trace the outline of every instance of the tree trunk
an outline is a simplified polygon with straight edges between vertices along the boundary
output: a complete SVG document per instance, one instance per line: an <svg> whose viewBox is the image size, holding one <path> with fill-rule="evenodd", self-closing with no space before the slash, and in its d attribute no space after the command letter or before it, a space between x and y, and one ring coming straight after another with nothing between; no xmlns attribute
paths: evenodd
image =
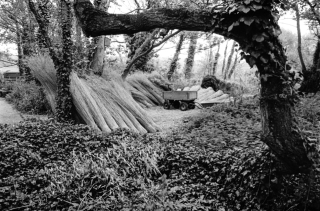
<svg viewBox="0 0 320 211"><path fill-rule="evenodd" d="M320 38L318 38L318 39L315 51L313 57L313 71L320 71Z"/></svg>
<svg viewBox="0 0 320 211"><path fill-rule="evenodd" d="M223 65L221 71L222 76L226 75L225 74L225 70L226 72L225 67L226 60L227 54L227 52L229 40L227 40L226 43L224 54L223 61Z"/></svg>
<svg viewBox="0 0 320 211"><path fill-rule="evenodd" d="M194 62L194 59L196 51L198 35L198 33L192 33L190 38L190 42L188 51L188 55L186 60L185 69L185 77L186 79L190 79L191 77L192 70Z"/></svg>
<svg viewBox="0 0 320 211"><path fill-rule="evenodd" d="M22 41L21 34L18 24L16 24L16 34L17 38L16 43L17 41L18 58L18 64L20 76L22 76L24 73L23 56L22 45Z"/></svg>
<svg viewBox="0 0 320 211"><path fill-rule="evenodd" d="M228 72L231 64L235 49L235 45L236 43L234 40L233 43L231 47L231 51L229 56L228 58L227 65L225 69L224 76L224 80L228 79L227 78Z"/></svg>
<svg viewBox="0 0 320 211"><path fill-rule="evenodd" d="M63 52L63 57L57 69L57 86L58 84L57 91L57 118L59 122L67 122L72 120L72 111L73 105L70 90L69 91L70 83L70 75L72 68L72 48L71 29L72 25L71 8L71 2L67 0L61 0L61 12L62 24L61 26L62 30Z"/></svg>
<svg viewBox="0 0 320 211"><path fill-rule="evenodd" d="M75 10L78 18L82 24L83 29L88 36L95 36L113 34L133 33L141 31L146 31L158 28L176 29L194 31L210 31L227 37L233 39L238 42L240 46L244 51L243 56L251 67L256 65L260 73L261 83L261 101L260 106L261 110L263 131L261 140L269 146L271 150L284 165L289 172L310 172L313 163L312 158L313 153L317 153L315 149L309 146L309 141L300 133L294 116L293 107L295 95L291 87L288 82L292 79L285 69L286 59L284 49L278 38L280 31L275 14L270 8L276 8L272 1L254 1L255 8L251 9L243 6L242 1L236 1L229 7L217 7L213 10L205 11L196 10L192 11L181 8L175 9L151 9L136 15L126 15L108 14L95 10L89 0L75 0ZM255 17L252 19L243 19L244 15L247 17ZM269 27L261 27L262 23Z"/></svg>
<svg viewBox="0 0 320 211"><path fill-rule="evenodd" d="M320 82L319 84L320 78L320 39L318 39L318 40L315 51L313 55L313 64L311 70L309 71L304 72L303 75L304 79L299 90L300 92L313 93L317 93L320 89Z"/></svg>
<svg viewBox="0 0 320 211"><path fill-rule="evenodd" d="M181 49L183 44L184 38L185 40L185 36L182 32L182 34L180 34L178 43L177 44L175 53L170 65L169 72L168 70L167 77L170 82L172 80L172 76L174 73L177 67L178 58L181 51Z"/></svg>
<svg viewBox="0 0 320 211"><path fill-rule="evenodd" d="M26 79L27 82L29 82L33 80L30 67L28 67L25 63L25 58L31 56L33 51L32 48L32 43L31 45L32 40L31 33L33 33L34 32L30 32L27 23L24 21L22 25L23 29L22 30L22 34L21 38L22 42L22 49L23 59L22 63L24 71L24 75Z"/></svg>
<svg viewBox="0 0 320 211"><path fill-rule="evenodd" d="M220 52L221 42L219 42L217 52L216 52L214 61L212 71L212 75L215 75L218 62L220 55L219 50Z"/></svg>
<svg viewBox="0 0 320 211"><path fill-rule="evenodd" d="M230 79L235 70L238 63L238 53L236 53L236 55L233 65L230 70L228 75L228 79Z"/></svg>
<svg viewBox="0 0 320 211"><path fill-rule="evenodd" d="M93 73L97 75L101 76L103 72L104 61L105 55L105 36L100 36L96 38L95 39L96 47L94 52L92 61L90 67ZM110 5L110 0L95 0L95 7L101 10L107 11Z"/></svg>
<svg viewBox="0 0 320 211"><path fill-rule="evenodd" d="M300 19L300 14L298 4L295 5L295 6L297 26L298 43L298 48L297 48L300 61L302 70L302 73L305 73L307 71L306 68L303 57L301 49L301 44L302 46L301 40L301 36Z"/></svg>

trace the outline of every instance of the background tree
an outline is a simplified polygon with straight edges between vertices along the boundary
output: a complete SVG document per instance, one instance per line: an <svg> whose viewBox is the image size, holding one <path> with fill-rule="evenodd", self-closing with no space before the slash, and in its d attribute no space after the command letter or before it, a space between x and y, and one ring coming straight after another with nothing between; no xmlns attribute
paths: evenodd
<svg viewBox="0 0 320 211"><path fill-rule="evenodd" d="M226 80L229 72L229 68L230 68L233 57L235 50L236 43L234 40L231 47L231 51L228 58L226 67L224 73L224 80Z"/></svg>
<svg viewBox="0 0 320 211"><path fill-rule="evenodd" d="M104 63L105 53L105 36L100 36L96 38L94 38L95 49L93 55L92 61L91 62L91 66L90 66L94 74L98 75L102 75ZM106 11L107 12L111 2L111 0L95 0L94 3L95 7L100 10Z"/></svg>
<svg viewBox="0 0 320 211"><path fill-rule="evenodd" d="M224 51L223 60L223 64L221 70L222 76L226 75L225 74L226 68L225 70L226 60L227 56L228 44L230 40L229 39L224 43L226 43Z"/></svg>
<svg viewBox="0 0 320 211"><path fill-rule="evenodd" d="M194 58L196 53L197 42L198 38L198 33L193 32L193 33L190 34L190 39L189 43L188 54L186 61L184 70L185 76L186 79L190 79L191 77L192 70L194 62Z"/></svg>
<svg viewBox="0 0 320 211"><path fill-rule="evenodd" d="M167 74L167 77L170 82L172 80L172 76L174 73L177 67L178 58L182 48L183 43L185 39L185 37L184 33L181 33L179 37L179 38L178 42L176 46L176 50L172 60L170 64L169 70Z"/></svg>

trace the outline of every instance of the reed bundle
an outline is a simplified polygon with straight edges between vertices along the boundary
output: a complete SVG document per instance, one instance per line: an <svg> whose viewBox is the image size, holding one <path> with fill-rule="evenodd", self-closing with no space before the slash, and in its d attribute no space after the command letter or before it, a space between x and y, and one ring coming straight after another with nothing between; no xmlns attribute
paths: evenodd
<svg viewBox="0 0 320 211"><path fill-rule="evenodd" d="M124 128L129 129L137 133L151 133L159 131L158 127L142 108L138 103L142 103L146 106L152 106L151 102L161 103L163 100L160 95L161 89L155 86L146 78L142 79L142 75L131 80L135 87L131 86L130 83L125 82L119 77L115 77L107 80L101 77L95 76L85 76L80 78L74 71L70 76L70 90L75 110L74 112L76 116L80 116L83 121L94 129L107 133L120 128ZM41 83L44 87L52 108L55 112L55 100L57 91L56 72L51 60L49 56L38 56L29 58L29 67L33 70L33 74ZM144 92L136 91L138 89Z"/></svg>

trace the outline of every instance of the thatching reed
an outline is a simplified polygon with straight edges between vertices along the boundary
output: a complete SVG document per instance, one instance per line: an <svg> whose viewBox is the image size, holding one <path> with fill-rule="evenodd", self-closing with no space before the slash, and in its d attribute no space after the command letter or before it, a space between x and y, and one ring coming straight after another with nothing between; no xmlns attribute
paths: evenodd
<svg viewBox="0 0 320 211"><path fill-rule="evenodd" d="M222 89L215 92L212 87L209 87L205 89L201 88L200 87L199 85L195 85L195 86L184 88L183 90L188 89L186 90L198 91L198 94L196 102L200 104L213 103L225 103L232 102L233 100L233 98L228 94L223 93Z"/></svg>
<svg viewBox="0 0 320 211"><path fill-rule="evenodd" d="M140 76L131 80L133 85L144 92L135 91L135 97L141 99L138 102L133 98L132 91L137 89L130 86L119 77L114 77L106 79L96 76L84 76L80 78L75 72L72 72L70 76L70 90L75 108L76 115L80 116L83 121L94 129L107 133L119 128L124 128L129 129L137 133L157 132L159 129L138 103L144 101L145 105L151 105L151 102L161 103L162 101L161 95L159 95L160 89L156 87L146 78ZM42 84L47 91L47 93L52 93L55 97L56 93L56 84L55 69L50 66L50 68L45 68L43 63L43 69L39 68L34 68L33 64L30 62L30 67L33 71L34 75ZM39 56L35 58L28 59L31 61L37 59L38 62L48 63L52 62L50 58L45 56Z"/></svg>
<svg viewBox="0 0 320 211"><path fill-rule="evenodd" d="M43 86L45 90L46 96L47 99L50 104L52 110L55 114L56 108L56 103L55 98L56 100L57 86L56 71L50 56L46 55L41 55L43 56L35 56L31 57L27 60L27 64L30 68L34 77L38 79Z"/></svg>
<svg viewBox="0 0 320 211"><path fill-rule="evenodd" d="M162 83L159 78L155 77L155 75L151 76L151 75L142 74L137 73L139 74L130 75L127 79L127 83L131 86L129 88L131 93L134 98L141 106L146 107L155 106L159 106L163 104L164 103L164 99L162 97L163 88L160 88L166 85L161 85ZM157 81L155 84L150 81Z"/></svg>

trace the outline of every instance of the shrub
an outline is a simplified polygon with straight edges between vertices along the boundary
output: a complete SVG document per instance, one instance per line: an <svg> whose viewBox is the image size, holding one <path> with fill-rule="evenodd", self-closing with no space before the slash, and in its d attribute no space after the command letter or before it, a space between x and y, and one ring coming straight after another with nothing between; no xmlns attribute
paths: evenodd
<svg viewBox="0 0 320 211"><path fill-rule="evenodd" d="M50 107L46 98L44 92L43 88L35 84L35 82L25 83L27 82L18 82L11 84L10 87L11 92L6 96L6 100L14 105L17 110L25 113L36 114L46 114L50 112Z"/></svg>

